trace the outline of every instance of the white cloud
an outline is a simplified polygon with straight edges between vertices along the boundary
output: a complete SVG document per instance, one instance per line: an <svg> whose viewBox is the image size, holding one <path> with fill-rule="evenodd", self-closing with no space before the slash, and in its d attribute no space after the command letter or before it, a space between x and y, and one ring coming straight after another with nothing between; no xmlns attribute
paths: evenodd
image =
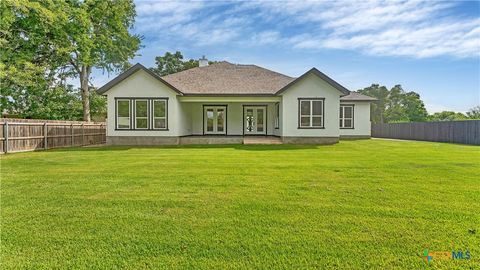
<svg viewBox="0 0 480 270"><path fill-rule="evenodd" d="M320 49L324 48L353 50L373 55L406 56L420 58L447 55L458 57L478 57L480 53L480 18L452 17L450 9L459 3L451 2L419 1L375 1L295 1L209 2L193 1L137 2L137 18L136 29L141 33L147 33L151 36L152 32L178 42L188 43L192 46L219 45L231 42L253 46L262 46L274 44L287 46L300 49Z"/></svg>

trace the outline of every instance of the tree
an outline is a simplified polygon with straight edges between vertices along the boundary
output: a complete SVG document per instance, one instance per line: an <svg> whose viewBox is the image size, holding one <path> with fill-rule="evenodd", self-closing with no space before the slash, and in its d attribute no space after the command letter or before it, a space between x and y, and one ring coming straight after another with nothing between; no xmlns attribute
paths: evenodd
<svg viewBox="0 0 480 270"><path fill-rule="evenodd" d="M464 120L468 118L463 114L458 112L448 111L443 111L441 112L437 112L429 116L429 120L432 121L447 121L460 120Z"/></svg>
<svg viewBox="0 0 480 270"><path fill-rule="evenodd" d="M420 95L417 93L412 91L404 94L403 106L405 110L406 114L407 117L409 121L424 121L428 119L428 113L423 102L420 98Z"/></svg>
<svg viewBox="0 0 480 270"><path fill-rule="evenodd" d="M136 13L134 4L131 0L119 1L70 1L70 17L65 27L67 38L70 42L68 63L79 79L82 97L83 113L83 119L90 122L90 93L89 86L91 73L93 68L97 68L105 70L108 72L124 70L126 65L129 65L128 60L133 57L140 46L140 36L129 33L129 29L133 26Z"/></svg>
<svg viewBox="0 0 480 270"><path fill-rule="evenodd" d="M194 59L184 60L184 57L180 51L176 51L175 53L167 52L162 56L156 56L155 61L156 67L149 69L160 76L164 76L186 70L199 66L199 61ZM209 65L217 62L215 61L209 61Z"/></svg>
<svg viewBox="0 0 480 270"><path fill-rule="evenodd" d="M64 1L0 1L0 69L1 91L0 100L3 112L19 114L24 117L39 117L53 119L68 119L75 118L72 113L64 111L64 116L58 115L62 113L56 109L62 106L74 110L70 102L79 92L82 102L83 119L90 122L90 78L93 67L110 71L122 70L129 64L128 59L133 57L140 44L140 37L129 33L128 29L133 25L135 11L133 3L127 0L113 1L82 1L78 0ZM80 78L80 92L66 84L66 78ZM94 97L95 102L104 98ZM102 102L95 103L100 106Z"/></svg>
<svg viewBox="0 0 480 270"><path fill-rule="evenodd" d="M371 119L373 123L383 123L385 118L386 103L387 103L389 91L385 86L379 86L379 84L373 84L370 86L365 88L358 91L359 93L379 99L378 101L371 103Z"/></svg>
<svg viewBox="0 0 480 270"><path fill-rule="evenodd" d="M466 113L468 117L468 118L473 119L480 119L480 106L476 106L472 108Z"/></svg>
<svg viewBox="0 0 480 270"><path fill-rule="evenodd" d="M2 112L7 112L27 117L34 117L38 115L44 115L48 108L58 106L55 102L63 101L68 95L69 90L65 84L65 70L61 68L65 54L64 47L65 43L63 26L68 18L65 13L66 4L61 1L45 1L41 2L19 1L0 1L0 13L2 18L0 22L0 77L1 83L0 87ZM56 118L56 114L49 118ZM55 95L60 95L56 99Z"/></svg>
<svg viewBox="0 0 480 270"><path fill-rule="evenodd" d="M358 90L359 93L377 98L378 101L371 103L371 119L373 123L416 121L423 121L427 119L428 114L425 108L425 106L418 93L414 92L405 92L401 85L395 85L390 91L384 86L380 86L377 84L372 84L371 86Z"/></svg>

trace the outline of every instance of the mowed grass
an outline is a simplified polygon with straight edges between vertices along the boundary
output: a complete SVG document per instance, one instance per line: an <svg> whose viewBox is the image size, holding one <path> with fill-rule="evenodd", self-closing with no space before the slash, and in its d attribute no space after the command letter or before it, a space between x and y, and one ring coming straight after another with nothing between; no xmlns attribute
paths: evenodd
<svg viewBox="0 0 480 270"><path fill-rule="evenodd" d="M439 143L375 140L345 141L329 146L293 146L289 145L261 146L203 146L144 148L117 147L64 149L5 155L1 157L1 269L58 269L172 269L179 268L202 269L312 269L480 269L480 147ZM425 248L434 251L470 251L471 260L432 261L428 266L421 257Z"/></svg>

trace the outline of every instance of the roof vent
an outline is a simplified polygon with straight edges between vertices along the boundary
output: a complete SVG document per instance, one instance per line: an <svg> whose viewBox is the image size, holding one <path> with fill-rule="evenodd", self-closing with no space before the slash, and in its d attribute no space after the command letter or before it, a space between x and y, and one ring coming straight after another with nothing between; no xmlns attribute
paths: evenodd
<svg viewBox="0 0 480 270"><path fill-rule="evenodd" d="M204 67L209 65L208 61L209 60L205 58L205 55L203 55L202 58L199 59L199 67Z"/></svg>

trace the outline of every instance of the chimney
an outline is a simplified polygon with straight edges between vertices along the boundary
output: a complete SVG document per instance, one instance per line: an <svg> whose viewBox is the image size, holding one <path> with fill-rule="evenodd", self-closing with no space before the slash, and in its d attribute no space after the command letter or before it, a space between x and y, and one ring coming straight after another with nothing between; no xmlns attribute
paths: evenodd
<svg viewBox="0 0 480 270"><path fill-rule="evenodd" d="M204 67L209 65L208 63L208 59L205 58L205 55L203 55L202 58L199 59L199 67Z"/></svg>

